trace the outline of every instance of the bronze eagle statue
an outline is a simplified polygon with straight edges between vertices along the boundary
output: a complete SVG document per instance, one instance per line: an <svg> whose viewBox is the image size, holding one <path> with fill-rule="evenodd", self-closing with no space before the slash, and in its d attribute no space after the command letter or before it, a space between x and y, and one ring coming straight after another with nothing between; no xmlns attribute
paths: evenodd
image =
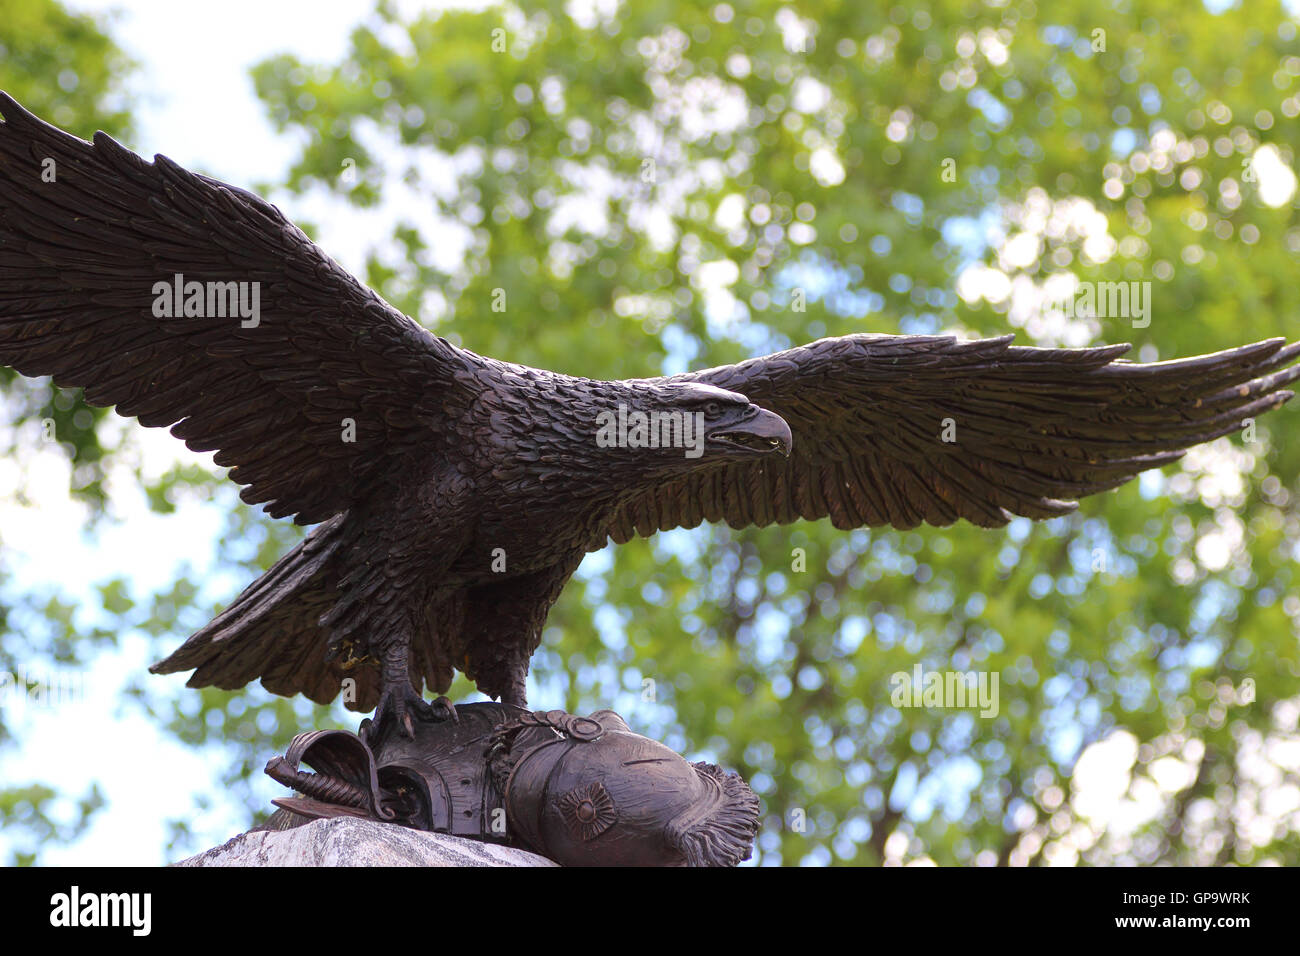
<svg viewBox="0 0 1300 956"><path fill-rule="evenodd" d="M85 401L170 431L195 451L213 451L247 502L315 529L152 671L194 670L188 685L235 689L259 678L270 692L328 702L353 678L350 706L412 731L411 718L431 713L422 690L445 691L458 669L504 704L525 705L525 677L549 610L587 552L661 530L721 521L737 528L828 518L836 528L942 526L963 519L983 527L1068 514L1081 497L1110 489L1289 400L1300 346L1278 338L1195 358L1144 364L1119 360L1127 345L1071 349L1014 346L1011 335L967 342L952 336L860 334L828 339L728 366L657 378L600 382L481 357L427 331L348 274L270 204L249 192L186 170L159 154L151 164L100 132L89 143L50 126L0 94L0 363L84 391Z"/></svg>

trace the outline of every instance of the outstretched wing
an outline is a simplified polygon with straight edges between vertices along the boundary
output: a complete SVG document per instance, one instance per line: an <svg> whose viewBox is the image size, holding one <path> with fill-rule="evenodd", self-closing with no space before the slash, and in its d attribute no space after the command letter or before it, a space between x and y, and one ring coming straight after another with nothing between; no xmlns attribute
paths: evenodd
<svg viewBox="0 0 1300 956"><path fill-rule="evenodd" d="M374 473L416 449L435 447L447 403L467 401L457 377L471 357L400 314L331 260L273 206L245 191L187 171L160 155L150 164L101 132L89 144L39 120L0 93L0 361L28 375L50 375L61 386L84 387L86 401L135 417L148 426L167 426L194 451L216 450L215 463L230 467L245 500L303 524L321 521L349 507ZM154 308L179 280L184 299ZM196 287L205 293L191 302L188 317L184 301Z"/></svg>
<svg viewBox="0 0 1300 956"><path fill-rule="evenodd" d="M1188 447L1240 429L1245 419L1281 405L1294 394L1280 388L1300 376L1300 366L1287 368L1300 354L1300 345L1274 339L1202 357L1146 364L1115 361L1129 346L1059 349L1011 346L1012 336L963 343L950 336L863 335L828 339L734 365L674 376L664 381L703 382L746 395L751 402L783 416L793 432L792 456L721 466L666 483L622 506L608 532L615 541L706 521L724 521L735 528L829 517L836 527L948 525L962 518L985 528L1005 525L1015 514L1042 520L1073 511L1077 498L1119 486L1143 470L1173 462Z"/></svg>

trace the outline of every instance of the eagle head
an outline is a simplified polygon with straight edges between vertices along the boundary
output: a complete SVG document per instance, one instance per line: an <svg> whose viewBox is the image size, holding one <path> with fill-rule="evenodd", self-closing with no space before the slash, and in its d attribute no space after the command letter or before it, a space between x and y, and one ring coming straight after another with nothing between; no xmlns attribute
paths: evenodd
<svg viewBox="0 0 1300 956"><path fill-rule="evenodd" d="M596 437L599 447L625 449L666 461L678 461L688 468L697 465L780 454L789 457L793 438L788 424L778 415L749 402L744 395L710 385L691 382L642 382L623 383L628 387L618 393L616 402L606 403L596 417Z"/></svg>

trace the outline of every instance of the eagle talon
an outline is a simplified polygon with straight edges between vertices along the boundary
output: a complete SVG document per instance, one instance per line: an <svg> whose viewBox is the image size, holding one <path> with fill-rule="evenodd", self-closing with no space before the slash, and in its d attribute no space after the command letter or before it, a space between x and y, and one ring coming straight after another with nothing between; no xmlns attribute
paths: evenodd
<svg viewBox="0 0 1300 956"><path fill-rule="evenodd" d="M400 685L390 685L383 691L372 722L367 726L363 725L363 740L372 747L389 732L389 725L394 723L409 740L415 737L413 717L429 721L446 719L435 704L425 699L407 682Z"/></svg>
<svg viewBox="0 0 1300 956"><path fill-rule="evenodd" d="M437 698L431 703L430 708L434 719L444 721L449 719L454 723L459 723L459 715L454 704L449 698L444 695Z"/></svg>

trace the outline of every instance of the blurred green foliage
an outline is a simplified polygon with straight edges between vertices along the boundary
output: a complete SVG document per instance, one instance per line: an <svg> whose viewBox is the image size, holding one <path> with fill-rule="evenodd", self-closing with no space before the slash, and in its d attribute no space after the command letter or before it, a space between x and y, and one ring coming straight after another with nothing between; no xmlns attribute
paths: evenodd
<svg viewBox="0 0 1300 956"><path fill-rule="evenodd" d="M1298 330L1296 197L1265 203L1253 165L1262 144L1294 164L1300 108L1300 39L1282 5L1248 0L1219 15L1189 3L941 2L890 6L823 2L563 3L558 1L402 18L384 2L355 32L342 62L314 65L281 55L255 69L256 88L278 128L305 141L284 195L323 194L388 217L392 241L375 234L365 279L400 308L475 352L577 374L616 379L714 365L824 336L858 331L1020 333L1021 342L1131 341L1145 360L1211 351ZM1077 515L1040 524L840 533L825 523L743 531L709 527L631 543L592 557L555 607L534 667L536 707L617 708L638 730L742 772L765 803L759 863L1299 862L1296 733L1300 447L1285 440L1300 412L1288 407L1148 482L1085 501ZM264 760L300 727L351 718L253 690L162 693L143 675L133 693L180 739L220 755L225 794L263 812L250 787ZM1116 316L1066 328L1039 315L1042 284L1070 274L1087 281L1151 281L1155 311L1148 328ZM1000 714L893 707L890 675L923 668L998 673ZM103 615L154 636L161 655L221 605L195 606L195 585L184 581L143 608L105 592ZM1139 823L1109 830L1073 770L1086 747L1109 737L1136 745L1118 790ZM219 560L249 580L298 534L232 504L224 541L251 545ZM180 469L150 492L157 504L216 479ZM93 427L68 437L78 455L95 448ZM200 848L178 820L174 854ZM58 121L53 104L28 93L28 105ZM76 124L103 120L90 101Z"/></svg>

